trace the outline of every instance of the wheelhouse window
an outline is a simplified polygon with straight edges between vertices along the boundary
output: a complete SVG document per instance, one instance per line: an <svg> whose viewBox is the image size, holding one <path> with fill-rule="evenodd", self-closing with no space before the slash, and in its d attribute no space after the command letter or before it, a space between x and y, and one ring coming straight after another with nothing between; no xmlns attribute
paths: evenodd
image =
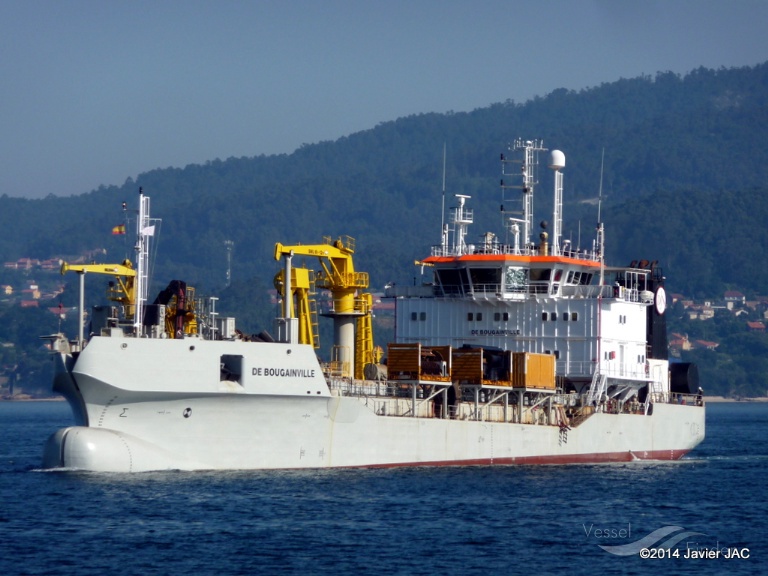
<svg viewBox="0 0 768 576"><path fill-rule="evenodd" d="M546 268L530 268L530 278L531 282L548 282L550 279L552 273L552 269Z"/></svg>
<svg viewBox="0 0 768 576"><path fill-rule="evenodd" d="M469 281L466 269L446 269L436 271L436 278L439 285L442 289L444 294L449 295L459 295L468 290L469 286Z"/></svg>
<svg viewBox="0 0 768 576"><path fill-rule="evenodd" d="M474 292L489 293L496 293L500 291L501 281L501 268L469 268L469 274Z"/></svg>
<svg viewBox="0 0 768 576"><path fill-rule="evenodd" d="M546 294L549 289L549 282L552 276L552 269L546 268L532 268L530 271L530 289L532 293L539 294Z"/></svg>
<svg viewBox="0 0 768 576"><path fill-rule="evenodd" d="M514 266L509 266L505 268L504 277L505 290L509 292L516 292L524 290L528 282L528 269Z"/></svg>

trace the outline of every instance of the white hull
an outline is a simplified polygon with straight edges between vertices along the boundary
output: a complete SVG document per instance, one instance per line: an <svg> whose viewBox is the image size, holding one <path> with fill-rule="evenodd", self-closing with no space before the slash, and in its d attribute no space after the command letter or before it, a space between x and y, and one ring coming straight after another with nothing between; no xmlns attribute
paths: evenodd
<svg viewBox="0 0 768 576"><path fill-rule="evenodd" d="M99 471L139 471L169 469L253 469L594 462L642 459L678 459L703 440L705 427L703 406L655 404L651 415L596 413L568 431L555 425L378 415L365 397L331 395L310 347L300 345L206 341L196 339L156 340L93 338L71 370L86 405L87 425L63 429L52 436L46 448L44 465ZM219 381L219 359L222 354L243 356L244 371L240 383ZM279 375L288 355L295 373Z"/></svg>

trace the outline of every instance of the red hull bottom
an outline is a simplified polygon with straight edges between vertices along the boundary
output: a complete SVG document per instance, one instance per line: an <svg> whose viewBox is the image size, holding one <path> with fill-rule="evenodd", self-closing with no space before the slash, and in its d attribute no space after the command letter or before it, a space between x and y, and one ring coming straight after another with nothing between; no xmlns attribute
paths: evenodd
<svg viewBox="0 0 768 576"><path fill-rule="evenodd" d="M658 451L595 453L560 455L550 455L504 458L495 458L447 461L421 462L411 462L387 464L378 464L362 466L368 468L382 468L431 466L478 466L501 465L552 465L627 462L640 460L659 461L667 461L678 460L690 451L688 450L660 450Z"/></svg>

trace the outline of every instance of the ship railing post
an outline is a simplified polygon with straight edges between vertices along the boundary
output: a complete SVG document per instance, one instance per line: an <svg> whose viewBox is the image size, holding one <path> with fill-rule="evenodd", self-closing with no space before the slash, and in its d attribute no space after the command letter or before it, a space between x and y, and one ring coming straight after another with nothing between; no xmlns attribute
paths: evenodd
<svg viewBox="0 0 768 576"><path fill-rule="evenodd" d="M85 299L84 295L85 285L85 270L81 271L78 271L79 281L79 298L78 321L78 346L81 351L83 349L84 337L84 324L85 318L84 303Z"/></svg>
<svg viewBox="0 0 768 576"><path fill-rule="evenodd" d="M284 283L283 310L285 331L284 342L294 344L298 343L298 319L294 318L293 309L293 302L291 278L292 272L292 258L295 252L291 251L285 255Z"/></svg>
<svg viewBox="0 0 768 576"><path fill-rule="evenodd" d="M505 393L507 394L504 394L504 401L503 414L504 422L507 422L507 413L509 401L508 400L509 393Z"/></svg>
<svg viewBox="0 0 768 576"><path fill-rule="evenodd" d="M283 315L287 319L292 316L292 296L291 292L292 288L291 284L292 262L293 250L291 252L285 255L284 287Z"/></svg>

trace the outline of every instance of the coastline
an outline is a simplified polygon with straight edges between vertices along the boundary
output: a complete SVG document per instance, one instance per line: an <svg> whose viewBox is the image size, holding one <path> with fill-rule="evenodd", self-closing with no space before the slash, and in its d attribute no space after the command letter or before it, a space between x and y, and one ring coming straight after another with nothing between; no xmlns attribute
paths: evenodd
<svg viewBox="0 0 768 576"><path fill-rule="evenodd" d="M35 402L56 401L54 402L66 401L66 399L62 396L38 397L34 397L27 395L20 395L11 397L7 396L0 397L0 402Z"/></svg>
<svg viewBox="0 0 768 576"><path fill-rule="evenodd" d="M704 398L705 403L726 403L749 402L768 402L768 397L738 398L719 396L709 396L705 395Z"/></svg>

